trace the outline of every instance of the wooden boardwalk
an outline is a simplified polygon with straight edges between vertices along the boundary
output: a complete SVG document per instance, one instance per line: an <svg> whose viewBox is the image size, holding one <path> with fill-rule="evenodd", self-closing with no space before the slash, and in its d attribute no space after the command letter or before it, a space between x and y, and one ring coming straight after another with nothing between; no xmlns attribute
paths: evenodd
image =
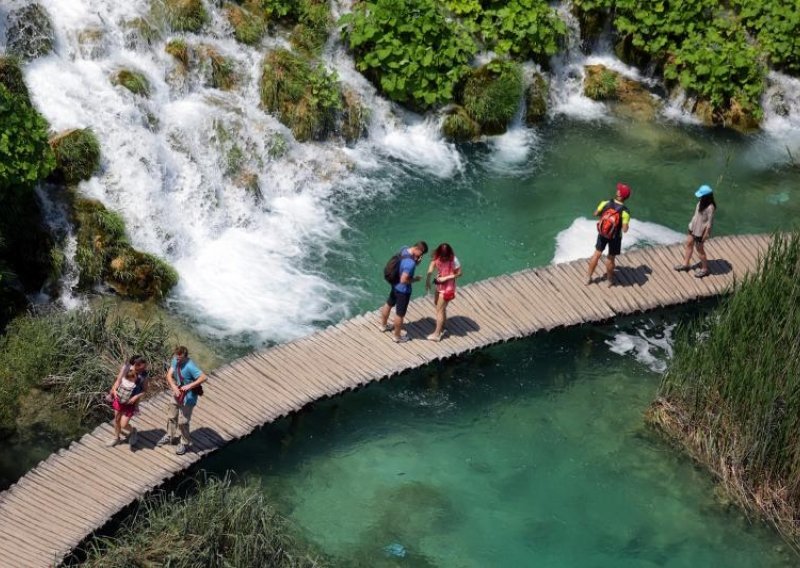
<svg viewBox="0 0 800 568"><path fill-rule="evenodd" d="M134 420L143 436L136 452L127 445L107 448L113 431L105 424L39 464L0 497L0 567L50 566L56 564L87 536L133 500L220 447L310 403L425 364L497 343L560 327L572 326L679 304L724 293L735 280L754 268L769 242L768 235L715 238L707 246L713 274L703 280L671 269L681 256L682 245L647 248L625 253L618 260L618 285L610 289L605 283L584 286L586 260L547 266L492 278L461 287L449 310L449 334L439 343L423 340L433 327L431 299L415 299L408 310L407 328L412 341L399 345L377 329L377 312L364 314L303 338L248 355L210 373L203 397L192 419L195 451L177 457L171 447L154 448L154 443L164 432L165 393L142 405L141 414Z"/></svg>

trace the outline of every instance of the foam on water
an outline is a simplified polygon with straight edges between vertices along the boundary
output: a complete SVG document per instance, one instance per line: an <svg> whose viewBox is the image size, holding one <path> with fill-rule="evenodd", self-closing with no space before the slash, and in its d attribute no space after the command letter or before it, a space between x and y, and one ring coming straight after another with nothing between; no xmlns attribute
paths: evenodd
<svg viewBox="0 0 800 568"><path fill-rule="evenodd" d="M596 220L581 217L574 220L570 226L557 234L555 251L552 263L566 262L591 256L597 236ZM681 242L684 238L684 234L659 224L635 219L631 220L629 231L623 235L623 246L622 253L630 249L651 245L663 245Z"/></svg>
<svg viewBox="0 0 800 568"><path fill-rule="evenodd" d="M654 372L659 373L665 372L673 353L673 334L676 324L672 323L662 327L656 326L648 322L637 326L635 333L625 332L619 332L612 339L605 341L611 352L625 356L630 356Z"/></svg>
<svg viewBox="0 0 800 568"><path fill-rule="evenodd" d="M539 145L539 136L535 130L517 124L502 135L490 137L487 140L491 153L487 161L487 167L494 172L505 175L521 175L529 172L535 163L531 160L531 156L535 153Z"/></svg>

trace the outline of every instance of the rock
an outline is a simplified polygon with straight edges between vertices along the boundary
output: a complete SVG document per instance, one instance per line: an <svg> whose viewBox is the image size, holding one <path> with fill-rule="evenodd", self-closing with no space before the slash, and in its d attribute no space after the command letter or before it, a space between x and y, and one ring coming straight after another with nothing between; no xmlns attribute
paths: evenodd
<svg viewBox="0 0 800 568"><path fill-rule="evenodd" d="M591 99L599 101L607 101L615 103L611 108L618 115L642 121L649 121L654 120L661 103L639 83L601 65L589 65L584 68L586 73L584 80L584 94Z"/></svg>
<svg viewBox="0 0 800 568"><path fill-rule="evenodd" d="M265 30L266 22L263 16L256 12L252 12L242 7L232 3L225 4L224 12L233 30L235 39L240 42L247 45L256 45L261 39Z"/></svg>
<svg viewBox="0 0 800 568"><path fill-rule="evenodd" d="M523 91L522 73L521 68L518 64L499 60L495 60L472 71L466 79L461 97L462 104L467 113L480 127L482 134L501 134L505 132L508 125L518 110Z"/></svg>
<svg viewBox="0 0 800 568"><path fill-rule="evenodd" d="M160 39L161 35L160 31L148 18L139 17L124 23L122 27L124 31L124 39L126 47L133 50L146 48Z"/></svg>
<svg viewBox="0 0 800 568"><path fill-rule="evenodd" d="M359 139L366 136L369 117L369 109L362 104L361 98L356 92L351 89L345 89L343 92L343 101L344 107L339 118L341 135L347 143L354 143Z"/></svg>
<svg viewBox="0 0 800 568"><path fill-rule="evenodd" d="M22 96L26 101L30 102L29 93L20 67L18 62L15 58L11 57L0 56L0 84L7 88L12 94Z"/></svg>
<svg viewBox="0 0 800 568"><path fill-rule="evenodd" d="M209 15L204 6L202 0L154 0L151 11L156 17L160 16L172 30L184 32L199 32L209 20Z"/></svg>
<svg viewBox="0 0 800 568"><path fill-rule="evenodd" d="M92 27L80 30L77 35L77 41L80 54L86 58L96 59L106 55L108 51L104 29Z"/></svg>
<svg viewBox="0 0 800 568"><path fill-rule="evenodd" d="M178 276L176 271L164 261L154 255L137 251L130 247L125 247L121 253L110 261L106 278L107 284L121 296L138 300L159 299L163 298L178 282Z"/></svg>
<svg viewBox="0 0 800 568"><path fill-rule="evenodd" d="M525 106L526 110L525 115L525 121L528 126L532 126L539 123L546 117L547 109L549 86L543 75L539 73L535 73L532 78L531 82L525 90Z"/></svg>
<svg viewBox="0 0 800 568"><path fill-rule="evenodd" d="M169 41L165 46L165 52L175 58L184 68L189 66L189 48L187 42L182 38L177 38Z"/></svg>
<svg viewBox="0 0 800 568"><path fill-rule="evenodd" d="M268 53L263 61L260 85L261 104L266 110L276 114L280 121L290 128L298 141L323 140L330 136L335 130L337 114L343 107L341 89L335 74L329 72L320 64L313 64L309 58L283 49L278 49Z"/></svg>
<svg viewBox="0 0 800 568"><path fill-rule="evenodd" d="M442 133L447 140L454 142L463 142L475 140L480 136L480 126L472 119L464 108L458 105L451 105L445 110L446 114L442 123Z"/></svg>
<svg viewBox="0 0 800 568"><path fill-rule="evenodd" d="M721 115L721 119L722 125L733 129L743 133L751 132L758 129L760 125L758 120L754 115L752 110L744 108L736 99L731 99L729 108L723 111Z"/></svg>
<svg viewBox="0 0 800 568"><path fill-rule="evenodd" d="M6 30L6 48L8 53L16 56L25 61L32 60L47 55L53 51L55 40L55 33L50 19L47 13L39 3L32 3L12 11L8 15Z"/></svg>
<svg viewBox="0 0 800 568"><path fill-rule="evenodd" d="M222 55L214 48L208 45L202 44L197 48L197 54L201 73L205 78L205 85L222 90L230 90L236 85L236 76L234 64L232 60Z"/></svg>
<svg viewBox="0 0 800 568"><path fill-rule="evenodd" d="M101 155L99 142L93 132L89 129L74 129L62 132L51 138L49 142L56 158L56 167L54 174L68 184L75 184L83 180L88 180L99 168Z"/></svg>
<svg viewBox="0 0 800 568"><path fill-rule="evenodd" d="M121 86L135 95L149 97L150 93L150 85L148 80L142 73L126 69L122 69L113 75L111 80L112 84Z"/></svg>

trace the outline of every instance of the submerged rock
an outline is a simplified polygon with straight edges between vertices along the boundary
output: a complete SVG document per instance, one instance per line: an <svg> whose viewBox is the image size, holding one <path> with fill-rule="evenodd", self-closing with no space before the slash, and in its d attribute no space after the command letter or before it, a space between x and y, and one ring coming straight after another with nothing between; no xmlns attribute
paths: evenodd
<svg viewBox="0 0 800 568"><path fill-rule="evenodd" d="M89 129L73 129L59 133L50 139L50 145L54 152L56 159L55 175L68 184L75 184L80 181L87 180L99 169L101 155L99 142L93 132Z"/></svg>
<svg viewBox="0 0 800 568"><path fill-rule="evenodd" d="M54 47L55 39L55 33L50 19L47 13L39 3L31 3L9 13L7 21L6 34L6 48L8 53L16 56L25 61L36 59L52 52Z"/></svg>
<svg viewBox="0 0 800 568"><path fill-rule="evenodd" d="M661 104L641 83L626 77L615 71L609 69L602 65L585 65L584 94L589 98L599 101L606 101L615 103L612 109L616 114L637 120L649 121L654 119Z"/></svg>
<svg viewBox="0 0 800 568"><path fill-rule="evenodd" d="M142 73L127 69L122 69L113 75L111 80L112 84L121 86L137 96L149 97L150 93L150 85L148 80Z"/></svg>
<svg viewBox="0 0 800 568"><path fill-rule="evenodd" d="M445 138L452 142L463 142L475 140L480 136L480 126L472 119L464 108L458 105L452 105L445 110L445 116L442 122L442 133Z"/></svg>
<svg viewBox="0 0 800 568"><path fill-rule="evenodd" d="M539 123L546 117L547 109L549 86L544 76L540 73L535 73L531 82L525 90L525 121L528 126L533 126Z"/></svg>
<svg viewBox="0 0 800 568"><path fill-rule="evenodd" d="M522 70L519 64L499 60L495 60L472 71L466 80L461 97L464 108L469 115L480 127L482 133L491 135L504 133L518 109L523 92Z"/></svg>
<svg viewBox="0 0 800 568"><path fill-rule="evenodd" d="M107 54L108 49L105 32L102 28L91 27L79 31L77 34L77 40L79 51L83 57L92 58L98 58Z"/></svg>

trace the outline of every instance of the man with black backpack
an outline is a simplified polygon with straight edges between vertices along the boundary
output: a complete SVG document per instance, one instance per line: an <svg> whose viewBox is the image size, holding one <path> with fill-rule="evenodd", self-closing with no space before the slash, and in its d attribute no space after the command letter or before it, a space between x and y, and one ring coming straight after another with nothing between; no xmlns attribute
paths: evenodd
<svg viewBox="0 0 800 568"><path fill-rule="evenodd" d="M630 187L623 183L617 183L615 199L601 201L595 211L594 216L599 217L597 224L598 235L594 253L589 262L587 285L592 284L594 271L604 250L608 245L608 252L606 264L606 277L609 286L613 285L613 278L615 267L615 258L621 251L622 233L629 231L630 213L624 203L630 196L631 192Z"/></svg>
<svg viewBox="0 0 800 568"><path fill-rule="evenodd" d="M403 320L410 300L412 289L412 282L419 281L421 277L413 275L417 265L428 250L428 244L424 241L420 241L410 247L405 247L390 258L384 269L384 278L391 286L390 292L386 302L381 311L381 320L379 325L380 331L393 331L393 341L400 343L407 341L408 337L402 331ZM388 324L388 319L393 306L395 310L395 317L393 326Z"/></svg>

